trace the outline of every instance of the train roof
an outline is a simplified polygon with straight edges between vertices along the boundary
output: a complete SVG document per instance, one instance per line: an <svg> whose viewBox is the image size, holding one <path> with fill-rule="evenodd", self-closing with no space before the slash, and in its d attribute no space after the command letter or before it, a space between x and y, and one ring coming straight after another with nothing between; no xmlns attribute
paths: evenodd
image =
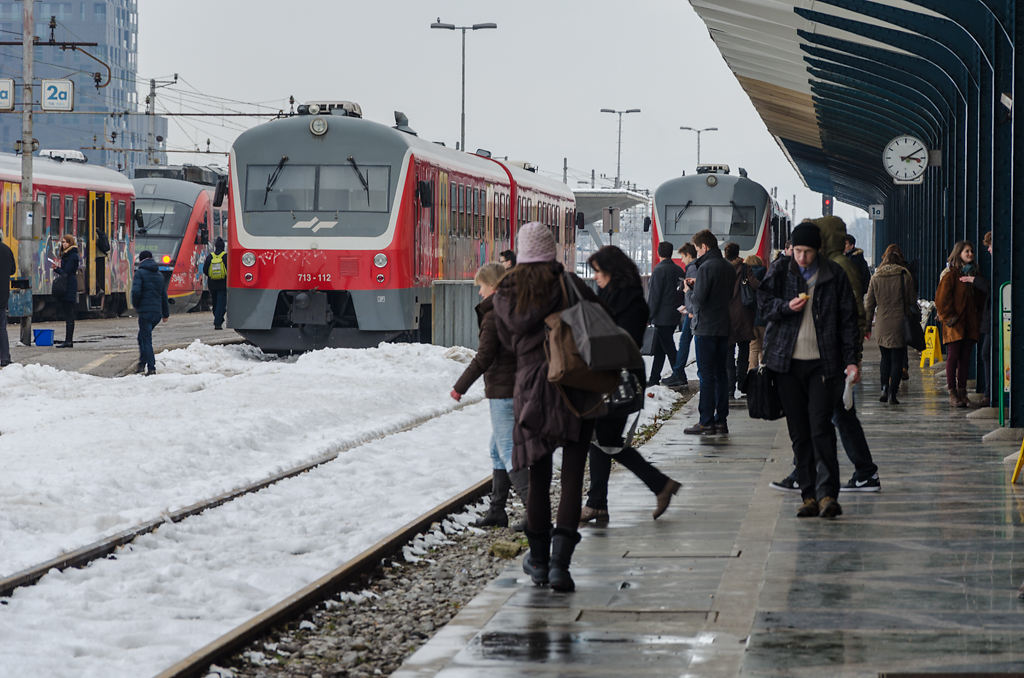
<svg viewBox="0 0 1024 678"><path fill-rule="evenodd" d="M211 187L185 180L153 177L144 177L131 180L137 198L149 198L170 200L192 205L200 193L210 189Z"/></svg>
<svg viewBox="0 0 1024 678"><path fill-rule="evenodd" d="M417 157L434 162L451 170L487 179L500 184L508 184L509 173L519 185L566 198L571 200L573 196L571 189L561 182L541 176L513 165L452 149L409 133L403 132L381 123L359 117L321 114L328 122L328 130L325 136L339 133L358 136L358 143L369 151L389 147L396 153L413 152ZM235 141L231 152L236 155L239 150L257 149L265 145L269 138L282 134L292 134L304 139L314 138L309 128L310 122L315 117L310 115L298 115L273 120L243 132ZM328 158L328 149L323 152Z"/></svg>
<svg viewBox="0 0 1024 678"><path fill-rule="evenodd" d="M67 188L81 188L130 194L134 192L131 182L119 172L103 167L75 162L67 162L37 156L33 158L33 180L34 184ZM8 153L0 153L0 178L7 181L21 182L21 156Z"/></svg>
<svg viewBox="0 0 1024 678"><path fill-rule="evenodd" d="M711 186L708 181L715 181L717 190L723 193L727 191L739 191L745 194L758 191L768 195L767 191L761 184L743 176L729 174L711 173L704 173L677 177L664 182L654 191L654 200L660 203L671 196L684 195L691 191L706 190L706 187Z"/></svg>

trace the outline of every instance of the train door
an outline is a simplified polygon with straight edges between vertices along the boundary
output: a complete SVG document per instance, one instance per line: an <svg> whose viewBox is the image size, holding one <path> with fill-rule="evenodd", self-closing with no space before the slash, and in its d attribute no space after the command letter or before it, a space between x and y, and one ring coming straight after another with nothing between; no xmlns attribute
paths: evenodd
<svg viewBox="0 0 1024 678"><path fill-rule="evenodd" d="M87 267L88 285L87 294L92 295L104 294L106 287L106 273L105 250L109 251L109 211L110 195L106 193L89 192L89 216L87 248L83 261Z"/></svg>

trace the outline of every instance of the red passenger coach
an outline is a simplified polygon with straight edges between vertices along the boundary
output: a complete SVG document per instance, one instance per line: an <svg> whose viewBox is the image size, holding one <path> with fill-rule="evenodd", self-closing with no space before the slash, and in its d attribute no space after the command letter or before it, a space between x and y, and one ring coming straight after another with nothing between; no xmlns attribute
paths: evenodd
<svg viewBox="0 0 1024 678"><path fill-rule="evenodd" d="M471 280L480 264L497 260L498 253L513 246L516 228L527 221L540 221L552 228L567 268L575 266L575 200L569 187L523 168L422 140L404 123L391 127L362 119L357 104L341 102L298 107L301 114L275 120L243 133L233 145L229 175L229 264L228 324L254 344L270 352L302 351L332 346L372 346L385 339L430 337L432 284L436 280Z"/></svg>
<svg viewBox="0 0 1024 678"><path fill-rule="evenodd" d="M56 304L50 294L53 279L52 262L60 259L59 241L65 233L75 236L81 261L78 276L78 310L113 316L127 309L132 280L134 252L132 223L129 216L135 191L128 179L113 170L87 164L83 155L76 151L44 151L49 157L37 156L33 161L36 232L32 242L31 270L18 270L18 276L29 278L32 294L34 315L45 317L56 311ZM15 227L16 207L21 191L21 157L0 152L0 238L10 246L18 260L19 243Z"/></svg>

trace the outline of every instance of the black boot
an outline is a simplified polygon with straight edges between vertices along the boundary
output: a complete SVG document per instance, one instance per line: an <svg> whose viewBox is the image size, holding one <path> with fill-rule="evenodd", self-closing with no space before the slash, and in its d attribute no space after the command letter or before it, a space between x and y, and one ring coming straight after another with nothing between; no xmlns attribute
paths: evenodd
<svg viewBox="0 0 1024 678"><path fill-rule="evenodd" d="M563 592L570 592L575 590L575 585L570 575L569 567L573 552L581 537L578 532L562 528L556 528L552 531L551 546L551 554L549 572L549 579L552 590Z"/></svg>
<svg viewBox="0 0 1024 678"><path fill-rule="evenodd" d="M549 567L551 543L552 539L550 529L535 533L527 528L524 532L527 538L530 548L523 562L523 571L530 576L534 584L538 586L547 586L549 581Z"/></svg>
<svg viewBox="0 0 1024 678"><path fill-rule="evenodd" d="M527 501L529 485L529 473L527 469L521 469L517 471L512 471L508 473L511 484L516 494L520 499L525 507ZM517 521L512 527L516 532L524 532L526 523L525 518L521 521Z"/></svg>
<svg viewBox="0 0 1024 678"><path fill-rule="evenodd" d="M889 398L889 389L888 385L883 385L880 398L879 397L879 402L884 403L888 402Z"/></svg>
<svg viewBox="0 0 1024 678"><path fill-rule="evenodd" d="M511 486L508 473L503 469L494 469L492 477L492 491L490 497L490 505L487 513L482 517L471 524L477 527L508 527L508 519L505 509L509 491Z"/></svg>

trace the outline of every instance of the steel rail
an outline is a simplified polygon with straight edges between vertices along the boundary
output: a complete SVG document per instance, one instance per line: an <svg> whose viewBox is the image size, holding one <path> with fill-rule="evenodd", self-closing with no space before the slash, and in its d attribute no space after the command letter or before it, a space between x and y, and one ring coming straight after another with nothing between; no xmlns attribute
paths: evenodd
<svg viewBox="0 0 1024 678"><path fill-rule="evenodd" d="M226 658L263 636L274 626L293 619L306 610L354 582L361 576L373 571L383 559L395 554L416 535L426 530L435 522L482 498L489 491L491 480L488 476L457 496L423 514L336 569L315 581L158 674L155 678L189 678L205 676L209 665Z"/></svg>
<svg viewBox="0 0 1024 678"><path fill-rule="evenodd" d="M248 494L258 491L283 480L299 475L333 460L342 453L368 443L402 433L422 425L440 415L425 415L397 429L375 437L346 444L321 457L255 482L223 493L138 525L0 579L0 597L9 597L16 588L36 583L52 569L62 570L70 568L79 568L110 554L120 547L143 535L147 534L168 523L175 523ZM465 398L451 410L456 411L484 400L481 396L474 398Z"/></svg>

